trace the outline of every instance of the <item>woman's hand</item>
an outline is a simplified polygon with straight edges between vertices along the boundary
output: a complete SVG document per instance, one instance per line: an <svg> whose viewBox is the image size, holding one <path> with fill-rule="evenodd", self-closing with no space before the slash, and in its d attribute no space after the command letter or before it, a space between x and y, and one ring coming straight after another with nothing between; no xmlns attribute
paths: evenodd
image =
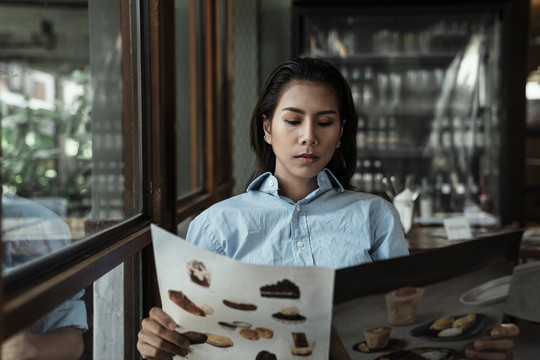
<svg viewBox="0 0 540 360"><path fill-rule="evenodd" d="M185 356L188 354L188 348L190 344L189 340L176 331L177 325L161 308L155 307L150 310L148 318L143 319L141 330L138 335L138 339L137 348L144 359L154 360L169 359L176 355Z"/></svg>
<svg viewBox="0 0 540 360"><path fill-rule="evenodd" d="M512 338L519 334L519 328L514 324L502 324L502 325L493 329L490 333L491 338L487 339L475 340L471 348L466 349L466 354L469 358L481 360L488 359L499 360L510 360L514 359L513 351L514 345L514 339Z"/></svg>

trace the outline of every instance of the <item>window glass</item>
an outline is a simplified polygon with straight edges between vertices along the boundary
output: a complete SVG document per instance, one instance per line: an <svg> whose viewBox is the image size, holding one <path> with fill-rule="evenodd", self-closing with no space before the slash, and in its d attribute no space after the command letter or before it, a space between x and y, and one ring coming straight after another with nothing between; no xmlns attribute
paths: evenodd
<svg viewBox="0 0 540 360"><path fill-rule="evenodd" d="M177 173L177 186L178 196L182 196L200 189L203 176L201 141L202 122L197 120L195 125L193 119L195 109L192 108L193 100L193 93L191 89L192 82L197 75L190 72L194 70L190 65L190 33L188 0L175 0L175 61L176 83L176 127Z"/></svg>
<svg viewBox="0 0 540 360"><path fill-rule="evenodd" d="M137 127L122 107L126 81L122 76L122 44L120 6L119 1L98 0L94 1L40 1L0 4L0 115L1 135L2 219L3 271L73 243L140 212L141 204L138 188L138 159L127 159L126 154L134 154L131 139L125 139L125 133L136 134Z"/></svg>

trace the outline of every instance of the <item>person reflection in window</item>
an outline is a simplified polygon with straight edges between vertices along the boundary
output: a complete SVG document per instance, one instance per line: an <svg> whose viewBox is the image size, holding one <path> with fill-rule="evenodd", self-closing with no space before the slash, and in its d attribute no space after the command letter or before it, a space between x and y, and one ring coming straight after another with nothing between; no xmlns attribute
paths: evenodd
<svg viewBox="0 0 540 360"><path fill-rule="evenodd" d="M5 275L21 264L64 247L71 243L71 233L69 227L56 213L37 203L13 194L3 191L2 198L2 270ZM79 359L82 355L84 348L82 333L88 329L85 304L82 299L84 289L72 298L61 304L25 329L9 338L2 343L1 359L5 360L38 359Z"/></svg>

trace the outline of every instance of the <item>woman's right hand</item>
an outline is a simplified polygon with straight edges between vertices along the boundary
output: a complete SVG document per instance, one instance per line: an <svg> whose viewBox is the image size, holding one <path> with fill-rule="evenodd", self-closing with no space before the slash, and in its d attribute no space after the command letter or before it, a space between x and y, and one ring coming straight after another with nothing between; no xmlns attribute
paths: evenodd
<svg viewBox="0 0 540 360"><path fill-rule="evenodd" d="M138 339L137 348L144 359L153 360L169 359L176 355L185 356L188 354L188 348L190 344L189 340L176 331L177 326L173 319L166 314L161 308L153 307L149 313L149 317L142 320L142 327L138 335Z"/></svg>

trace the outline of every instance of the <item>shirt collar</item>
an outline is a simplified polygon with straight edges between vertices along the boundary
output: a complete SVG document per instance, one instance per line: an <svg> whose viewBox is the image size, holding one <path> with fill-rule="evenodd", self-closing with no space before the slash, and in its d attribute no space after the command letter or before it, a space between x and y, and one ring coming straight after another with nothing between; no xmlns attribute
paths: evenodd
<svg viewBox="0 0 540 360"><path fill-rule="evenodd" d="M275 195L277 196L279 187L278 180L273 176L271 172L265 172L254 180L248 187L246 191L258 190L264 192ZM335 188L340 192L344 192L344 189L337 179L330 170L324 168L317 176L318 185L320 190L326 190L330 189Z"/></svg>

